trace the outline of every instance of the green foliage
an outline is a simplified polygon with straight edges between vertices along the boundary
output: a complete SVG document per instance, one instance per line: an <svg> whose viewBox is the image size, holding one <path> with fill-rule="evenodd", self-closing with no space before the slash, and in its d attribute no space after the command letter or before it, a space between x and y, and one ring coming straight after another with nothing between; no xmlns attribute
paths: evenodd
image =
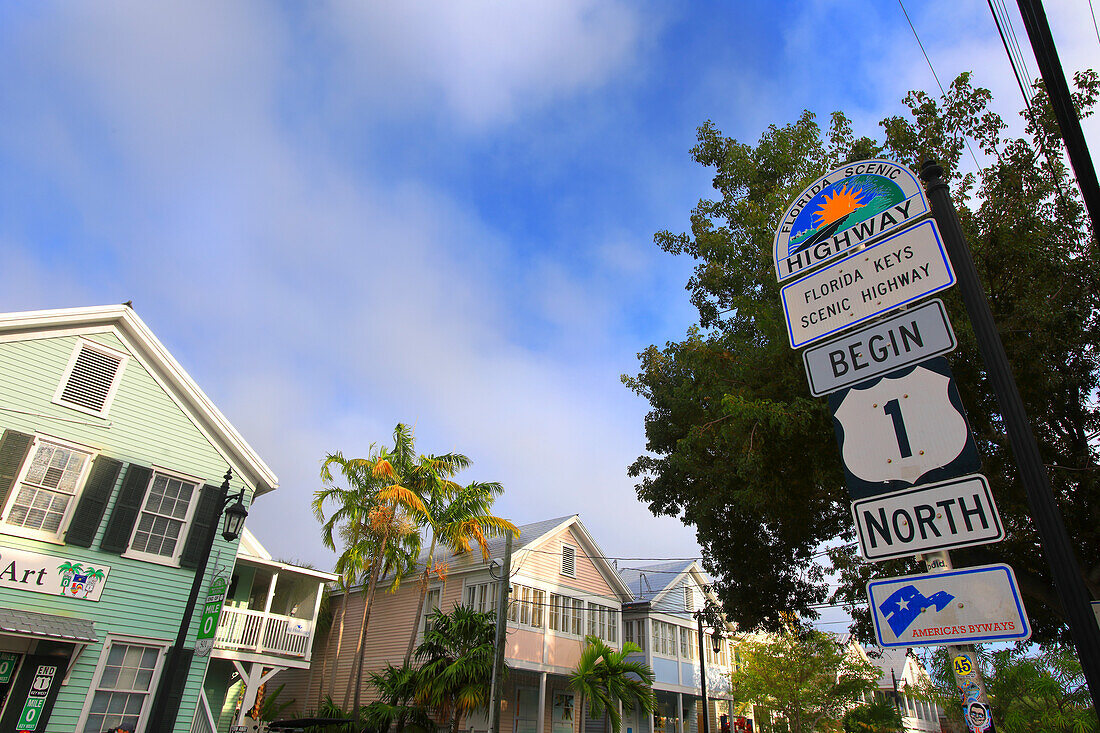
<svg viewBox="0 0 1100 733"><path fill-rule="evenodd" d="M1100 727L1082 671L1072 648L1067 645L1053 644L1045 647L1018 647L999 650L989 653L979 650L976 656L990 702L996 728L1002 733L1029 733L1036 731L1055 733L1095 733ZM930 652L927 665L931 676L931 683L924 696L940 705L950 720L962 723L961 699L956 686L950 657L945 649L938 648Z"/></svg>
<svg viewBox="0 0 1100 733"><path fill-rule="evenodd" d="M903 729L902 717L896 706L889 700L877 698L870 703L859 705L845 713L843 720L843 728L846 733L902 733Z"/></svg>
<svg viewBox="0 0 1100 733"><path fill-rule="evenodd" d="M259 711L259 719L263 721L272 721L278 719L284 710L295 703L295 699L285 700L280 700L281 694L286 684L281 684L270 693L265 695Z"/></svg>
<svg viewBox="0 0 1100 733"><path fill-rule="evenodd" d="M693 526L728 616L743 628L781 630L792 613L810 620L830 594L817 559L821 545L850 543L854 533L827 401L809 397L800 355L789 348L772 261L775 228L789 203L809 182L842 163L882 155L915 167L930 157L942 161L978 268L1090 591L1100 598L1100 490L1097 448L1088 440L1100 427L1100 410L1094 398L1100 382L1100 252L1091 240L1076 189L1065 168L1050 109L1041 88L1024 139L1005 138L1003 120L988 109L990 92L973 86L966 73L955 80L942 100L914 91L903 101L911 114L882 121L883 142L856 136L846 116L836 112L824 131L808 111L792 124L770 126L754 146L724 136L709 122L700 127L692 158L714 172L715 200L701 200L691 213L691 233L659 232L654 239L663 250L698 261L687 287L700 319L683 340L642 351L638 376L623 376L624 383L651 403L645 423L648 452L630 466L639 496L655 514L678 516ZM1004 542L952 552L958 566L1008 561L1026 595L1036 640L1048 640L1062 633L1063 620L967 316L955 291L944 296L960 344L951 362L1008 535ZM843 584L834 598L846 604L859 623L854 630L863 640L872 638L864 588L868 578L902 574L915 567L912 560L863 565L849 548L832 557ZM1077 77L1079 107L1085 113L1095 102L1100 83L1090 71ZM959 172L968 136L989 162L977 174ZM1039 148L1049 151L1052 162L1039 159Z"/></svg>
<svg viewBox="0 0 1100 733"><path fill-rule="evenodd" d="M651 715L657 703L651 687L655 677L652 669L642 661L628 660L629 655L642 653L642 649L632 642L624 642L622 649L617 651L595 636L586 636L586 644L576 667L569 677L569 687L579 694L578 715L585 715L585 700L589 706L592 718L600 718L607 712L614 733L621 732L622 720L619 703L626 712L637 708Z"/></svg>
<svg viewBox="0 0 1100 733"><path fill-rule="evenodd" d="M827 725L835 726L845 711L860 699L864 693L873 689L879 677L879 670L862 658L853 654L833 636L816 630L809 630L799 633L792 632L744 640L737 646L743 663L731 677L732 698L739 703L754 703L782 715L791 733L809 733Z"/></svg>
<svg viewBox="0 0 1100 733"><path fill-rule="evenodd" d="M367 730L384 733L392 728L399 733L404 730L417 731L434 731L434 726L426 710L414 700L423 680L418 670L406 665L399 667L388 664L382 672L371 672L368 677L370 682L379 692L379 699L365 706L362 718L366 725Z"/></svg>
<svg viewBox="0 0 1100 733"><path fill-rule="evenodd" d="M495 624L495 613L479 613L466 606L456 606L448 615L437 609L432 613L423 641L417 648L415 656L422 665L419 670L416 697L417 702L428 707L441 719L449 721L455 733L463 715L488 706L494 656Z"/></svg>

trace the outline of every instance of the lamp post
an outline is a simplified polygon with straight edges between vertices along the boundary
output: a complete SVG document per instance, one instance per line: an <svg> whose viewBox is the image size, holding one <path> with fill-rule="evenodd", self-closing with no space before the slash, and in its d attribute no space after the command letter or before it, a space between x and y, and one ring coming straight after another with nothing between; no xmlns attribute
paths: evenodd
<svg viewBox="0 0 1100 733"><path fill-rule="evenodd" d="M707 681L704 642L704 617L707 617L712 629L712 649L716 656L720 653L722 640L720 625L709 618L715 610L708 602L705 608L695 612L694 615L697 621L698 637L698 651L700 667L700 676L703 710L703 733L710 733L709 712L709 704L707 690Z"/></svg>
<svg viewBox="0 0 1100 733"><path fill-rule="evenodd" d="M233 469L228 469L220 488L218 512L210 523L204 545L204 551L197 567L174 645L169 649L153 700L153 704L146 730L152 732L169 733L173 730L178 709L168 712L167 703L171 690L181 688L185 685L190 663L185 666L182 662L182 655L199 593L203 584L206 567L218 528L218 517L224 513L225 517L222 535L227 542L233 542L238 538L248 512L243 503L244 488L230 497L229 492Z"/></svg>

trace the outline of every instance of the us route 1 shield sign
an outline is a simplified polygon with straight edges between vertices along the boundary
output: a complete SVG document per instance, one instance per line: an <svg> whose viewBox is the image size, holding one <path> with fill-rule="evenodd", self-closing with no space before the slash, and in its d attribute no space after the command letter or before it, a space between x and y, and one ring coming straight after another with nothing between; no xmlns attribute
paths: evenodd
<svg viewBox="0 0 1100 733"><path fill-rule="evenodd" d="M954 350L957 343L942 300L932 299L896 315L844 334L836 339L813 346L802 352L811 394L821 396Z"/></svg>
<svg viewBox="0 0 1100 733"><path fill-rule="evenodd" d="M936 358L831 394L828 398L850 495L858 499L977 472L981 464L960 397L945 358Z"/></svg>
<svg viewBox="0 0 1100 733"><path fill-rule="evenodd" d="M1004 533L988 482L983 475L977 474L934 484L916 487L852 502L852 512L859 535L861 552L864 558L877 561L903 556L999 541L1004 538Z"/></svg>
<svg viewBox="0 0 1100 733"><path fill-rule="evenodd" d="M955 276L935 222L927 219L901 232L887 237L831 265L783 286L781 292L790 345L797 349L955 285Z"/></svg>
<svg viewBox="0 0 1100 733"><path fill-rule="evenodd" d="M996 564L960 569L942 573L916 575L868 582L867 591L878 643L881 647L904 647L924 645L940 645L1025 640L1031 636L1031 630L1012 570L1008 565Z"/></svg>
<svg viewBox="0 0 1100 733"><path fill-rule="evenodd" d="M824 175L804 189L785 212L776 233L774 248L774 264L779 282L809 271L859 245L916 220L929 211L920 181L909 169L893 161L876 159L848 164Z"/></svg>

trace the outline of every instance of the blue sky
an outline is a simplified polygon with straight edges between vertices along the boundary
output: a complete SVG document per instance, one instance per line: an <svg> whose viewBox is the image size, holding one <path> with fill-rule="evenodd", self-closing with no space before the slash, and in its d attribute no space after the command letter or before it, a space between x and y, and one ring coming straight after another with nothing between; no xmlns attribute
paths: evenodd
<svg viewBox="0 0 1100 733"><path fill-rule="evenodd" d="M8 3L0 9L0 309L8 311L134 301L136 310L282 479L282 488L255 505L248 523L275 555L331 563L304 513L325 451L363 453L402 420L415 425L421 451L465 451L476 464L463 478L504 482L500 511L520 523L578 512L611 556L679 557L696 555L692 532L674 519L654 519L636 499L625 468L644 448L644 404L618 382L646 345L681 338L694 319L684 288L692 263L663 254L651 241L655 230L685 230L693 204L709 192L709 175L688 158L698 125L710 118L728 135L754 142L768 124L792 121L806 107L821 115L844 109L862 134L878 135L877 120L900 111L905 90L935 86L900 8L892 2L652 3L510 0L497 2L135 3ZM943 82L968 69L1010 115L1019 107L1019 94L985 3L909 2L907 7ZM1071 70L1097 64L1099 45L1086 2L1046 2L1064 64Z"/></svg>

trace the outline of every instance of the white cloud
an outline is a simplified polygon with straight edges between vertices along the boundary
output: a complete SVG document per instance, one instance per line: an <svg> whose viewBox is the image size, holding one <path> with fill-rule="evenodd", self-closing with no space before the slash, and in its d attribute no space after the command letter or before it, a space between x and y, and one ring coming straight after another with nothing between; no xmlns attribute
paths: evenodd
<svg viewBox="0 0 1100 733"><path fill-rule="evenodd" d="M632 62L641 22L637 14L626 2L586 0L559 0L552 2L505 0L478 0L460 3L442 3L419 0L397 3L363 3L352 0L335 0L324 7L319 23L340 40L343 52L334 59L335 69L375 105L398 111L420 112L442 105L462 124L477 127L511 120L518 112L599 86Z"/></svg>

